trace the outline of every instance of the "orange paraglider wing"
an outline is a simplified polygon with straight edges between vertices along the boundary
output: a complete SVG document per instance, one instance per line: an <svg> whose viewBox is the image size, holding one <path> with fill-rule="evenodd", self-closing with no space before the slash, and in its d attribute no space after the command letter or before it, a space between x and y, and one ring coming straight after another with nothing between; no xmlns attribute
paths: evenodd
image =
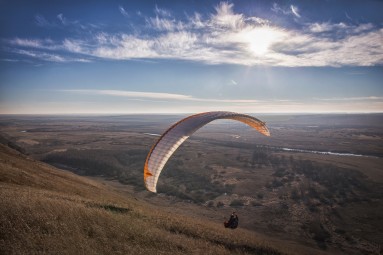
<svg viewBox="0 0 383 255"><path fill-rule="evenodd" d="M156 187L159 176L166 163L171 156L186 139L200 128L212 121L219 119L229 119L239 121L244 123L255 129L264 135L269 136L271 135L265 123L252 116L232 112L222 111L216 111L214 112L208 112L197 114L184 118L173 125L166 131L162 135L152 147L146 159L144 167L144 181L147 189L152 192L156 192Z"/></svg>

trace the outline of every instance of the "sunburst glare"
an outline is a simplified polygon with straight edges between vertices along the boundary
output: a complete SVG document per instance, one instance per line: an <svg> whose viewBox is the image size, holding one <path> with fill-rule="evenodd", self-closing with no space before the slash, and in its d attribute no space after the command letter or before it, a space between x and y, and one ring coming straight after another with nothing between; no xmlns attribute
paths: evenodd
<svg viewBox="0 0 383 255"><path fill-rule="evenodd" d="M245 39L248 43L249 51L256 55L264 55L268 53L271 45L279 41L285 37L285 34L281 31L271 27L264 26L262 27L258 27L254 28L251 30L247 31L245 35Z"/></svg>

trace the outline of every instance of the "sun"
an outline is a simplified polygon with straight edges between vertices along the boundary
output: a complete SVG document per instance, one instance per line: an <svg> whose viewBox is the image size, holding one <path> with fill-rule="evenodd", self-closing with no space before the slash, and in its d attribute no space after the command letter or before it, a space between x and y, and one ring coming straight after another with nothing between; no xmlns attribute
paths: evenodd
<svg viewBox="0 0 383 255"><path fill-rule="evenodd" d="M248 44L248 47L249 51L256 55L264 55L268 53L269 51L269 47L274 43L281 39L283 35L283 33L273 28L264 26L265 27L259 27L251 29L253 30L247 31L245 38Z"/></svg>

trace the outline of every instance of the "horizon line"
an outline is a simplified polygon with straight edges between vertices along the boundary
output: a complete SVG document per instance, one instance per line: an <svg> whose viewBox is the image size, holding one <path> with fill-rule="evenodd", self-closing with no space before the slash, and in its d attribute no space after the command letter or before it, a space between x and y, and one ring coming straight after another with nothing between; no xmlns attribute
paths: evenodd
<svg viewBox="0 0 383 255"><path fill-rule="evenodd" d="M104 113L100 112L100 113L94 112L96 113L0 113L0 116L100 116L123 115L190 115L199 113L201 112L181 112L177 113L171 112L148 112L142 113L138 112L134 113L117 113L119 112ZM327 115L325 114L332 115L343 114L350 115L373 114L383 114L383 111L379 112L244 112L232 111L235 112L247 114L272 115ZM210 110L205 112L211 112Z"/></svg>

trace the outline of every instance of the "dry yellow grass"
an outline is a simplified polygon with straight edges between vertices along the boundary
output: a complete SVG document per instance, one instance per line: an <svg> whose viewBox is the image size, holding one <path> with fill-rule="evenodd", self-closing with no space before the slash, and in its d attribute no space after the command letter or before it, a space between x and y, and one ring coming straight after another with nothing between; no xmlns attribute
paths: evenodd
<svg viewBox="0 0 383 255"><path fill-rule="evenodd" d="M97 182L65 171L59 170L46 164L36 161L0 144L0 254L186 254L286 254L291 253L312 254L319 251L273 241L267 242L257 234L242 229L232 230L224 229L222 225L217 223L194 219L179 215L172 214L156 207L115 191L108 186Z"/></svg>
<svg viewBox="0 0 383 255"><path fill-rule="evenodd" d="M153 206L112 190L107 186L99 183L47 165L28 158L0 144L0 254L185 254L272 254L295 253L311 253L310 249L297 250L285 244L267 243L252 232L239 229L234 231L225 229L220 225L202 220L197 220L178 215L171 215Z"/></svg>

